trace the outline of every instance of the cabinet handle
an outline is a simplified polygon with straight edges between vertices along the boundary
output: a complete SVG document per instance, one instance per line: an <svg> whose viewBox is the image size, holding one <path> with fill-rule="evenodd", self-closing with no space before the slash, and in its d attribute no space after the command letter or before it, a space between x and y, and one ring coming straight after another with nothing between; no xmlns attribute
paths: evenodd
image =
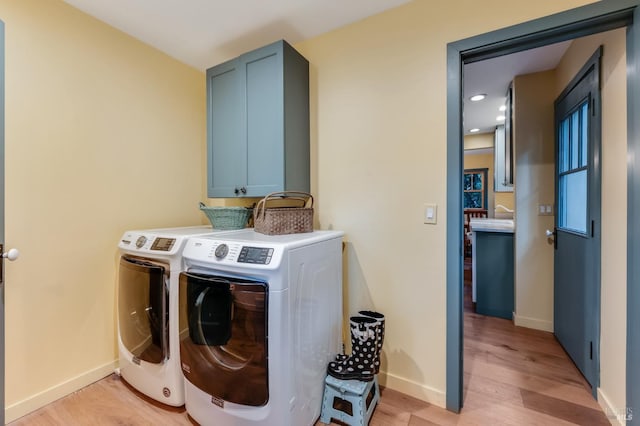
<svg viewBox="0 0 640 426"><path fill-rule="evenodd" d="M243 187L239 190L243 193L241 194L246 194L247 192L247 191L246 187Z"/></svg>
<svg viewBox="0 0 640 426"><path fill-rule="evenodd" d="M239 190L236 186L236 188L234 190L235 195L238 195L240 191Z"/></svg>

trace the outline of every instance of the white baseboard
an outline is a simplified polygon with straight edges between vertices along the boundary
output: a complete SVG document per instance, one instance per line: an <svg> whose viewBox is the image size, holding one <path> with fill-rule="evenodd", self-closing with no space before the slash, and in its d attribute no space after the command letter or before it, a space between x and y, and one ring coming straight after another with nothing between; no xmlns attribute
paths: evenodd
<svg viewBox="0 0 640 426"><path fill-rule="evenodd" d="M514 311L513 316L515 326L519 326L550 332L554 332L552 321L543 320L535 318L526 317L518 315Z"/></svg>
<svg viewBox="0 0 640 426"><path fill-rule="evenodd" d="M112 374L118 366L118 360L113 361L79 375L20 401L12 404L5 408L5 422L8 423L49 404L97 381Z"/></svg>
<svg viewBox="0 0 640 426"><path fill-rule="evenodd" d="M602 408L607 418L611 423L612 425L616 425L625 426L628 413L626 412L626 408L617 408L612 405L611 402L604 393L601 388L597 388L597 400L599 404Z"/></svg>
<svg viewBox="0 0 640 426"><path fill-rule="evenodd" d="M446 407L446 396L445 392L414 382L410 380L386 373L381 371L379 375L379 384L421 400L438 406L444 408Z"/></svg>

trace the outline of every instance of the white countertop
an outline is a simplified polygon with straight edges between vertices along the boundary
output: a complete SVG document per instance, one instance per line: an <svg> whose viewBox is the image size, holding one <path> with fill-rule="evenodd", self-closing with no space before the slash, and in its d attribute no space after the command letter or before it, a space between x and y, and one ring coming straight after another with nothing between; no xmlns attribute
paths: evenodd
<svg viewBox="0 0 640 426"><path fill-rule="evenodd" d="M512 219L479 218L471 218L470 223L470 227L472 232L493 232L514 233L515 227L514 220Z"/></svg>

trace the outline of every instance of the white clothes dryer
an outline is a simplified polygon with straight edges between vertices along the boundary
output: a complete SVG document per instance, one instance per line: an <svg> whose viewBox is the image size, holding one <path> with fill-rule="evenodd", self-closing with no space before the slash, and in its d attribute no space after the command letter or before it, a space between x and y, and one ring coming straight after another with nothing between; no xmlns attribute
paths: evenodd
<svg viewBox="0 0 640 426"><path fill-rule="evenodd" d="M184 387L182 374L180 370L177 317L178 313L177 299L179 272L183 270L182 251L189 236L219 233L231 233L237 231L216 231L206 226L129 231L125 232L119 242L120 258L118 276L117 309L119 360L119 374L132 386L149 397L168 405L179 406L184 405Z"/></svg>
<svg viewBox="0 0 640 426"><path fill-rule="evenodd" d="M185 406L190 416L202 425L233 425L237 426L264 425L313 425L320 415L327 364L340 351L342 335L342 231L316 231L311 233L271 236L245 230L229 235L194 237L189 239L184 250L185 271L179 275L179 318L181 365L185 379Z"/></svg>

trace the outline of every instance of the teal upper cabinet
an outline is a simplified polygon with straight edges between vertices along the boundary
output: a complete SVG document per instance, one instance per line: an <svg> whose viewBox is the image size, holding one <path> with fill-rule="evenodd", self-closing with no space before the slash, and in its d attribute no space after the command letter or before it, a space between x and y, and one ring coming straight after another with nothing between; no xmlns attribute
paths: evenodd
<svg viewBox="0 0 640 426"><path fill-rule="evenodd" d="M278 41L207 70L207 142L208 196L212 198L243 197L260 197L272 192L287 190L310 191L309 124L309 62L285 41Z"/></svg>

